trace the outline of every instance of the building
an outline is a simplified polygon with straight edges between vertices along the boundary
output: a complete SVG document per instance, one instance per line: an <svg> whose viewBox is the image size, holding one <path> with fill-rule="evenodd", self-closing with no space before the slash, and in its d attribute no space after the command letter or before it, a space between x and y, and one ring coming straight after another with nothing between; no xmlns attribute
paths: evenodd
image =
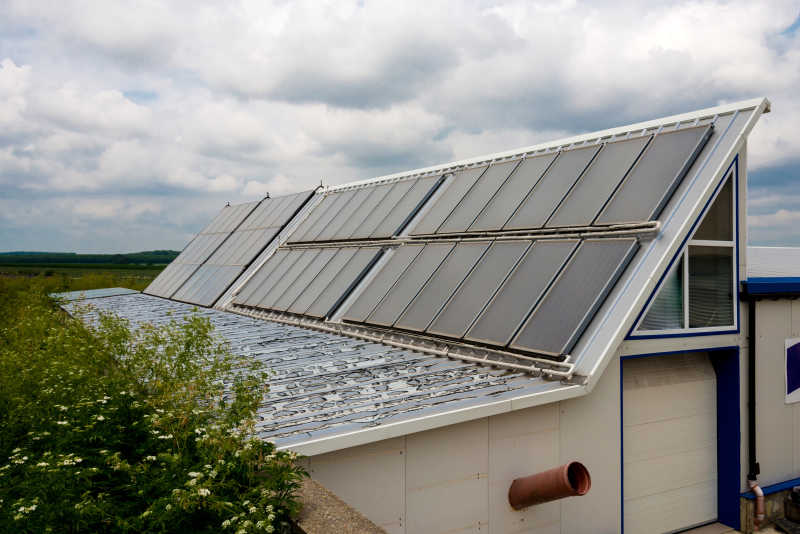
<svg viewBox="0 0 800 534"><path fill-rule="evenodd" d="M800 414L787 387L800 386L800 361L793 365L791 336L800 336L800 315L793 299L800 287L798 263L765 249L747 249L747 136L770 102L757 99L578 136L521 149L369 180L224 208L142 294L113 289L87 295L99 309L113 310L136 321L163 321L199 306L236 350L263 359L274 372L259 429L265 438L306 455L310 474L391 533L508 532L672 532L715 521L738 529L752 523L742 509L754 477L767 494L789 488L800 475ZM592 475L589 493L514 510L507 498L513 480L576 460ZM755 318L755 351L748 334Z"/></svg>

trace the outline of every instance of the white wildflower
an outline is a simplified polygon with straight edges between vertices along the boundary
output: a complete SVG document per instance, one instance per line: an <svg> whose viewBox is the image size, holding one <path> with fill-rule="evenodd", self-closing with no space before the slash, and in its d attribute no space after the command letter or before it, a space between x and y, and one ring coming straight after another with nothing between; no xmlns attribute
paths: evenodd
<svg viewBox="0 0 800 534"><path fill-rule="evenodd" d="M149 455L145 457L146 462L147 461L156 461L156 456L150 455Z"/></svg>
<svg viewBox="0 0 800 534"><path fill-rule="evenodd" d="M197 491L197 492L200 496L205 497L209 496L211 493L212 492L208 489L206 488L199 488Z"/></svg>
<svg viewBox="0 0 800 534"><path fill-rule="evenodd" d="M257 512L257 508L254 506L253 506L249 508L249 513L251 514L255 514Z"/></svg>
<svg viewBox="0 0 800 534"><path fill-rule="evenodd" d="M203 476L203 474L199 472L189 472L188 475L189 477L194 478L202 478Z"/></svg>

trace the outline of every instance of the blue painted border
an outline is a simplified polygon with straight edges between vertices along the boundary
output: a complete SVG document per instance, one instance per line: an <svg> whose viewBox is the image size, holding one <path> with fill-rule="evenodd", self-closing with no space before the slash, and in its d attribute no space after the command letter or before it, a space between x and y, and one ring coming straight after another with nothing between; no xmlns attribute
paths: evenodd
<svg viewBox="0 0 800 534"><path fill-rule="evenodd" d="M718 501L717 521L736 530L740 528L739 492L741 471L740 384L740 346L728 346L703 349L680 350L646 354L623 356L619 357L620 433L620 515L621 532L624 532L624 483L623 364L625 360L652 357L656 357L693 352L708 352L716 375L717 437L717 489Z"/></svg>
<svg viewBox="0 0 800 534"><path fill-rule="evenodd" d="M797 478L778 483L763 487L762 488L763 493L767 495L779 492L788 489L790 489L795 486L800 485L800 478ZM750 500L754 500L755 496L752 491L741 493L740 497Z"/></svg>
<svg viewBox="0 0 800 534"><path fill-rule="evenodd" d="M636 317L626 336L625 340L695 337L714 335L739 334L740 330L740 304L737 293L735 290L737 327L734 329L709 332L681 332L670 334L634 334L635 329L651 302L655 297L660 289L663 281L670 272L674 264L682 255L688 242L695 230L706 214L707 210L726 181L731 169L735 170L733 176L735 193L734 197L735 221L734 228L736 251L735 265L736 269L736 287L739 287L740 275L739 264L740 244L739 211L739 154L737 153L724 173L722 178L712 193L681 243L676 253L670 261L666 269L659 279L656 286Z"/></svg>
<svg viewBox="0 0 800 534"><path fill-rule="evenodd" d="M746 284L747 293L753 295L768 295L778 293L800 293L800 277L752 277L743 282Z"/></svg>

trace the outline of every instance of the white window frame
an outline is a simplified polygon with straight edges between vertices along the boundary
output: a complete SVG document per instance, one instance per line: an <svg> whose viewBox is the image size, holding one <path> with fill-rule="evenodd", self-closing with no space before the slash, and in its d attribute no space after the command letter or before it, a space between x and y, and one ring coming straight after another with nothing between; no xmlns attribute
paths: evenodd
<svg viewBox="0 0 800 534"><path fill-rule="evenodd" d="M703 224L703 219L699 223L679 254L674 258L674 264L664 279L673 275L677 264L681 264L683 271L683 299L683 328L655 330L646 330L640 329L643 322L657 298L657 294L651 299L638 321L630 337L644 337L680 335L691 335L708 333L727 332L738 330L738 301L737 294L738 282L737 278L738 248L737 244L738 238L737 210L738 182L735 178L735 170L732 168L708 205L710 209L724 188L726 183L730 181L732 190L731 201L731 231L732 241L704 240L694 240L693 236ZM710 327L689 327L689 250L690 246L711 247L728 247L732 249L731 261L732 275L732 308L733 324L729 325ZM708 214L707 210L704 217Z"/></svg>

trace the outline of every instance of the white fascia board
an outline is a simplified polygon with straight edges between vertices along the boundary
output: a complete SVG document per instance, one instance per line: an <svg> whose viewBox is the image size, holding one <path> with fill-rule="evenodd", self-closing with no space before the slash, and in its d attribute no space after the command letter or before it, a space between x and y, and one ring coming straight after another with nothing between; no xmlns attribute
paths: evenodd
<svg viewBox="0 0 800 534"><path fill-rule="evenodd" d="M383 425L342 434L328 436L299 443L278 447L277 450L290 450L305 456L312 456L349 448L388 439L500 414L520 409L558 402L583 395L587 393L586 387L581 385L565 385L560 388L490 403L458 409L451 411Z"/></svg>
<svg viewBox="0 0 800 534"><path fill-rule="evenodd" d="M578 135L529 146L427 167L382 176L333 186L327 186L326 190L335 190L381 182L451 170L455 168L463 167L521 156L527 154L570 145L583 144L606 138L623 136L629 133L634 134L647 129L708 118L745 109L760 108L762 114L770 111L771 104L767 98L761 97L733 103L728 103L713 107L680 114Z"/></svg>
<svg viewBox="0 0 800 534"><path fill-rule="evenodd" d="M732 347L737 346L742 347L746 345L746 337L742 332L738 334L725 334L709 336L694 336L642 339L629 339L624 341L619 348L619 356L625 356L676 352L705 351L710 349Z"/></svg>
<svg viewBox="0 0 800 534"><path fill-rule="evenodd" d="M633 323L686 236L713 193L715 188L744 144L748 135L760 116L769 105L768 99L760 99L755 101L747 101L744 105L756 104L755 107L738 108L734 110L730 129L717 142L703 159L698 170L684 178L684 182L674 195L664 212L667 216L658 236L639 250L632 266L608 297L573 353L577 374L587 376L587 388L591 391L624 340ZM737 125L740 120L746 122Z"/></svg>

